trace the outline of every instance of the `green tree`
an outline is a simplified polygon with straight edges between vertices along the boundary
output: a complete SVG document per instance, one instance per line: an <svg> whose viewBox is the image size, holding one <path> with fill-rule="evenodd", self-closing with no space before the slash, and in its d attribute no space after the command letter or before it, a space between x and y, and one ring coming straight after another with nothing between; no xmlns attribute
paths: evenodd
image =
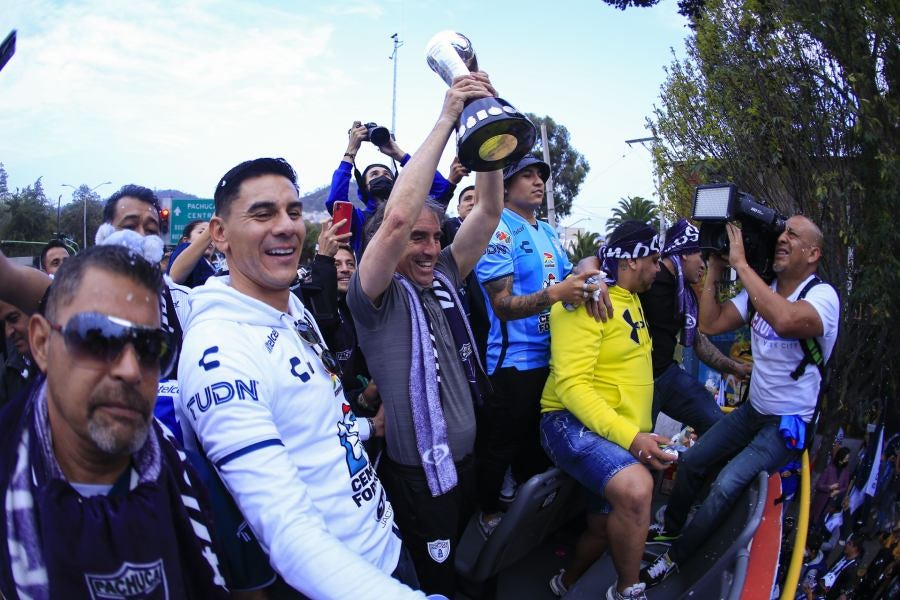
<svg viewBox="0 0 900 600"><path fill-rule="evenodd" d="M659 218L658 206L650 200L639 196L634 196L620 199L618 206L610 210L613 216L606 221L607 234L611 233L618 225L627 220L638 220L650 224L654 224Z"/></svg>
<svg viewBox="0 0 900 600"><path fill-rule="evenodd" d="M689 17L699 18L705 4L705 0L678 0L679 14ZM643 8L655 6L661 0L603 0L605 3L621 10L631 7L639 7Z"/></svg>
<svg viewBox="0 0 900 600"><path fill-rule="evenodd" d="M32 241L45 241L49 239L52 232L50 214L50 205L43 193L39 178L34 184L23 189L17 188L15 192L7 194L2 201L2 210L7 217L3 225L2 236L3 240ZM18 245L9 249L10 254L21 256L31 254L31 249L26 246Z"/></svg>
<svg viewBox="0 0 900 600"><path fill-rule="evenodd" d="M304 220L306 229L306 233L300 259L301 264L305 264L313 260L315 256L318 239L321 228L320 224L308 220Z"/></svg>
<svg viewBox="0 0 900 600"><path fill-rule="evenodd" d="M3 163L0 163L0 201L7 196L9 192L8 187L8 174Z"/></svg>
<svg viewBox="0 0 900 600"><path fill-rule="evenodd" d="M590 165L581 153L571 145L569 130L564 126L557 123L549 116L541 117L528 112L527 117L533 122L538 131L537 142L531 153L536 157L543 160L543 146L540 134L541 124L546 124L548 140L555 209L558 218L569 215L575 199L590 169ZM538 217L542 219L547 219L546 201L541 207Z"/></svg>
<svg viewBox="0 0 900 600"><path fill-rule="evenodd" d="M873 403L896 397L900 383L900 360L893 350L895 323L900 311L900 256L890 250L900 245L900 234L895 217L900 179L900 33L897 2L825 0L787 0L763 3L747 0L708 0L702 18L695 20L685 59L672 62L651 124L653 133L663 141L654 150L666 202L687 204L695 184L729 180L785 214L804 213L817 222L826 237L820 272L838 288L842 301L841 334L830 363L832 376L825 401L826 417L860 423ZM889 418L895 429L900 421L897 403L893 403Z"/></svg>
<svg viewBox="0 0 900 600"><path fill-rule="evenodd" d="M576 265L581 259L595 254L599 246L600 234L587 231L585 232L578 232L570 245L565 249L570 261Z"/></svg>
<svg viewBox="0 0 900 600"><path fill-rule="evenodd" d="M60 218L59 233L63 234L78 242L83 248L92 245L97 230L102 222L102 213L104 204L98 192L92 192L89 186L82 183L73 193L71 202L62 207ZM85 202L87 203L87 239L85 244L83 238L83 229ZM54 221L54 229L56 225Z"/></svg>

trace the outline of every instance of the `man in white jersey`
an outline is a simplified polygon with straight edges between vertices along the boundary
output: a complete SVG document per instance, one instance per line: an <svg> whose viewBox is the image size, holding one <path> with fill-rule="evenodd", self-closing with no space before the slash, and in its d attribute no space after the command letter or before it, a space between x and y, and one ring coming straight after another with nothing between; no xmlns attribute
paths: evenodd
<svg viewBox="0 0 900 600"><path fill-rule="evenodd" d="M641 577L651 588L691 557L722 521L738 498L761 471L774 472L798 453L790 437L798 441L814 414L824 369L836 341L840 309L836 290L818 279L815 273L822 255L823 237L818 227L805 216L791 216L776 243L773 265L775 280L768 285L747 263L740 229L728 223L729 247L728 262L736 271L744 290L731 300L719 302L714 283L720 280L726 263L720 256L711 256L699 308L700 328L706 336L736 329L749 320L754 363L748 401L714 425L680 460L678 478L665 514L664 535L674 540L672 547L641 572ZM725 461L729 461L716 478L710 492L686 527L684 522L709 470ZM802 346L814 340L821 359L812 363Z"/></svg>
<svg viewBox="0 0 900 600"><path fill-rule="evenodd" d="M271 560L272 566L292 588L311 598L421 598L425 595L412 589L418 584L394 523L393 510L360 442L375 432L373 422L355 417L343 396L336 358L326 347L310 313L290 291L306 234L294 171L284 159L261 158L236 165L220 181L215 192L216 212L210 223L211 237L227 258L231 275L212 279L192 291L181 362L179 412L187 446L198 440Z"/></svg>

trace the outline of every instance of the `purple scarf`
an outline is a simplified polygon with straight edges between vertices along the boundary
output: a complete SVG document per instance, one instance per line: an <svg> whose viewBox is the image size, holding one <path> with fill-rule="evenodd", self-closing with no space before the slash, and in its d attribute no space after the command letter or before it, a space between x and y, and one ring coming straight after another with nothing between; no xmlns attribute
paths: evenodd
<svg viewBox="0 0 900 600"><path fill-rule="evenodd" d="M402 275L395 273L394 277L406 291L410 310L412 340L409 380L409 392L417 447L430 491L434 498L452 490L458 482L456 471L448 441L446 423L444 419L440 394L440 368L433 327L422 305L416 288ZM441 272L435 270L432 288L440 303L453 337L458 356L464 367L473 397L478 404L488 392L489 386L477 353L471 329L461 310L462 304L452 284Z"/></svg>
<svg viewBox="0 0 900 600"><path fill-rule="evenodd" d="M18 596L36 598L190 598L229 598L210 536L205 496L193 472L187 468L185 454L177 450L155 422L144 446L132 456L132 466L114 487L123 492L83 498L65 479L53 453L44 384L34 388L18 430L9 433L19 440L14 470L5 497L5 515L11 572Z"/></svg>
<svg viewBox="0 0 900 600"><path fill-rule="evenodd" d="M690 286L685 284L683 270L681 263L681 257L678 255L673 255L669 257L674 266L677 285L676 293L678 301L678 314L683 316L683 326L681 338L681 344L686 347L692 347L696 336L698 317L698 307L696 298L694 293Z"/></svg>

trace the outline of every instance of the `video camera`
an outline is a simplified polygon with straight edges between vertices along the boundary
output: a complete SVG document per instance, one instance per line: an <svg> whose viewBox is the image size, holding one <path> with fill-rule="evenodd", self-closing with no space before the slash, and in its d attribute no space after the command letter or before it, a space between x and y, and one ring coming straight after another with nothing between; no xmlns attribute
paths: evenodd
<svg viewBox="0 0 900 600"><path fill-rule="evenodd" d="M735 184L725 183L696 186L693 207L693 220L701 222L699 243L706 259L711 252L726 257L729 251L729 240L725 224L730 221L740 221L743 242L747 261L751 268L766 281L770 282L775 276L772 266L777 239L785 229L786 218L773 209L758 201L749 194L738 190Z"/></svg>

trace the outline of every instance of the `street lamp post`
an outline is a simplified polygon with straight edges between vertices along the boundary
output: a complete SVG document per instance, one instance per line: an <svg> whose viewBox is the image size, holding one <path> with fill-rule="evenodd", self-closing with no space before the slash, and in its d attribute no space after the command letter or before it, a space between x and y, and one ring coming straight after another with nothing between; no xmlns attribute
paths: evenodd
<svg viewBox="0 0 900 600"><path fill-rule="evenodd" d="M82 248L87 248L87 203L88 195L85 195L83 202L83 243ZM100 187L104 185L111 184L111 181L107 181L99 184L90 189L89 192L92 193ZM77 191L77 187L70 184L63 183L62 186L71 188Z"/></svg>

